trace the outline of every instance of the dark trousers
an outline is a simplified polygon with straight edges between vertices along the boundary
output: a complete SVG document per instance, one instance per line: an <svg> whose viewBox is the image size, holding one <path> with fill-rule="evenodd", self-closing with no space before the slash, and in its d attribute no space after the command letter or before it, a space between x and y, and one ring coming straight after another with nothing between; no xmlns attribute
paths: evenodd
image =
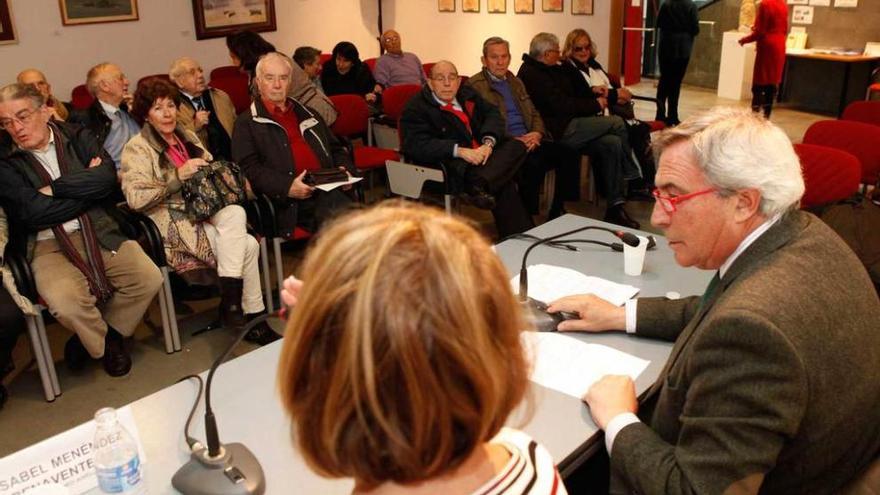
<svg viewBox="0 0 880 495"><path fill-rule="evenodd" d="M751 107L754 112L763 112L764 116L769 119L771 112L774 98L775 98L777 88L776 85L753 85L751 89L753 96Z"/></svg>
<svg viewBox="0 0 880 495"><path fill-rule="evenodd" d="M539 147L527 154L518 181L519 192L526 209L533 215L538 213L539 191L547 171L556 170L556 180L551 210L561 209L565 201L574 201L578 199L579 172L578 167L579 154L568 148L553 142L543 142Z"/></svg>
<svg viewBox="0 0 880 495"><path fill-rule="evenodd" d="M19 334L23 332L25 325L23 314L20 310L4 287L0 284L0 379L11 369L11 353L17 341Z"/></svg>
<svg viewBox="0 0 880 495"><path fill-rule="evenodd" d="M673 123L677 123L679 119L678 114L678 107L681 85L685 75L690 58L672 58L668 59L661 57L659 61L661 73L657 91L657 109L656 120L661 120Z"/></svg>
<svg viewBox="0 0 880 495"><path fill-rule="evenodd" d="M476 187L485 189L495 197L496 206L492 211L500 239L532 228L534 224L518 193L515 180L526 157L526 148L520 141L511 139L503 141L496 146L486 164L478 166L470 164L460 159L455 159L446 163L447 171L453 175L453 184L458 184L465 192L470 188Z"/></svg>

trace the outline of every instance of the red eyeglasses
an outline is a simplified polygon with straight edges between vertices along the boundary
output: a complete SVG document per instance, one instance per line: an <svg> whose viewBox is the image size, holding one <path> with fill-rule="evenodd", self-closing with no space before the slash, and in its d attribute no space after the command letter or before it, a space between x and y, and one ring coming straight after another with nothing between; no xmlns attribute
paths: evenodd
<svg viewBox="0 0 880 495"><path fill-rule="evenodd" d="M692 198L709 193L716 192L716 188L710 188L683 195L675 196L670 196L662 195L659 189L655 188L652 192L652 194L666 213L671 214L677 210L677 205Z"/></svg>

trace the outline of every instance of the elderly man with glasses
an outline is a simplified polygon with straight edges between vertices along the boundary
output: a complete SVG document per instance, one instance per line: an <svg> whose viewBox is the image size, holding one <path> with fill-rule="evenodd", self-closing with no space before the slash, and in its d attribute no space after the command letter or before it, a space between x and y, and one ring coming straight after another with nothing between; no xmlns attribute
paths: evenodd
<svg viewBox="0 0 880 495"><path fill-rule="evenodd" d="M533 223L519 196L514 179L525 158L526 145L518 139L508 139L504 121L497 107L489 103L470 87L462 86L456 67L449 61L441 61L433 66L428 84L417 94L412 97L404 108L400 123L403 152L408 159L425 164L444 164L454 188L458 190L462 199L479 208L492 210L499 237L505 237L531 228Z"/></svg>
<svg viewBox="0 0 880 495"><path fill-rule="evenodd" d="M539 33L530 42L529 54L523 54L523 61L517 75L522 81L554 140L572 149L589 155L595 164L594 169L608 204L603 220L627 227L638 228L640 224L629 216L624 207L626 201L624 193L625 181L638 179L642 175L629 144L625 123L621 117L600 115L608 105L607 97L599 95L579 95L573 84L572 72L577 70L569 64L560 64L561 53L558 38L551 33Z"/></svg>
<svg viewBox="0 0 880 495"><path fill-rule="evenodd" d="M373 74L376 82L385 88L398 85L411 84L422 84L427 83L421 60L414 54L409 52L403 52L401 46L401 38L398 32L392 30L388 30L381 35L382 46L386 52L378 58Z"/></svg>
<svg viewBox="0 0 880 495"><path fill-rule="evenodd" d="M0 140L0 203L10 216L11 232L15 232L31 265L37 289L52 314L62 325L76 333L66 344L64 356L69 368L76 370L82 368L90 358L102 359L104 370L111 376L124 376L131 370L131 360L122 338L132 335L162 283L161 273L136 242L124 236L112 215L115 205L112 199L118 192L114 162L89 131L81 127L53 121L42 94L31 85L13 84L0 88Z"/></svg>
<svg viewBox="0 0 880 495"><path fill-rule="evenodd" d="M625 308L614 307L592 296L571 296L552 303L548 310L578 312L580 319L561 323L559 329L597 332L615 329L675 342L668 362L639 409L631 378L607 375L593 385L584 397L598 426L605 430L605 444L610 457L612 493L857 493L842 489L849 480L859 475L880 452L880 381L875 377L880 366L880 303L863 265L841 239L818 218L797 208L804 189L799 161L785 132L745 109L718 108L696 115L659 136L654 145L659 158L652 224L664 230L678 264L716 272L704 295L681 299L643 298L629 302Z"/></svg>

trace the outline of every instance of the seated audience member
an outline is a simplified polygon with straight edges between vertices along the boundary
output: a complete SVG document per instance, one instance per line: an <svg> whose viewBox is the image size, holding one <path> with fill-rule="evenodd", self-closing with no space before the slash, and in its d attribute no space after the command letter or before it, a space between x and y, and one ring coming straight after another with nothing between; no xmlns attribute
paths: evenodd
<svg viewBox="0 0 880 495"><path fill-rule="evenodd" d="M75 333L65 345L65 360L71 369L81 369L90 357L103 360L103 368L110 376L124 376L131 370L131 359L123 343L123 336L131 336L162 283L161 273L136 242L125 237L111 215L115 206L112 200L118 191L114 162L86 128L51 121L51 114L41 93L31 86L13 84L0 88L0 125L6 132L3 138L13 141L0 159L0 201L9 215L13 231L26 235L26 254L34 276L37 290L58 322Z"/></svg>
<svg viewBox="0 0 880 495"><path fill-rule="evenodd" d="M42 72L36 69L27 69L17 74L17 82L20 84L30 84L35 86L43 95L46 101L46 105L52 112L52 116L55 120L62 121L66 121L70 114L70 109L67 103L57 99L52 93L51 86Z"/></svg>
<svg viewBox="0 0 880 495"><path fill-rule="evenodd" d="M526 154L526 145L520 140L507 138L504 120L497 107L489 103L470 87L462 87L457 70L451 62L441 60L432 69L429 83L405 105L400 121L403 154L415 163L444 164L451 182L463 200L479 208L491 209L501 238L532 228L533 223L518 194L515 179Z"/></svg>
<svg viewBox="0 0 880 495"><path fill-rule="evenodd" d="M183 57L174 61L169 71L169 76L182 95L177 114L178 122L185 128L196 133L200 141L207 149L215 160L231 160L231 136L236 116L235 107L229 96L222 90L208 87L203 70L198 62L188 57Z"/></svg>
<svg viewBox="0 0 880 495"><path fill-rule="evenodd" d="M233 135L232 150L234 160L241 166L256 193L265 194L274 202L282 235L290 236L297 225L313 231L337 209L349 204L351 200L340 188L326 193L304 182L308 170L339 167L351 173L356 173L347 149L334 135L320 115L288 96L292 61L282 54L274 52L264 56L256 66L256 83L259 93L251 107L237 118Z"/></svg>
<svg viewBox="0 0 880 495"><path fill-rule="evenodd" d="M585 30L579 28L573 30L567 35L562 52L562 58L576 69L571 73L576 94L588 97L603 96L607 99L607 110L609 114L621 117L625 122L630 145L635 153L642 172L642 178L631 180L627 198L653 201L648 188L653 186L655 167L650 147L651 127L647 124L635 118L632 93L626 88L613 85L608 74L596 59L598 53L592 39Z"/></svg>
<svg viewBox="0 0 880 495"><path fill-rule="evenodd" d="M87 109L73 112L69 120L73 123L80 124L89 129L108 153L117 168L119 167L122 149L129 139L138 133L140 127L130 114L131 98L129 91L129 81L119 67L111 63L101 63L88 70L86 85L88 90L96 99Z"/></svg>
<svg viewBox="0 0 880 495"><path fill-rule="evenodd" d="M181 97L172 84L154 77L140 85L134 96L133 114L144 123L142 130L125 146L120 174L123 193L132 210L144 212L155 222L162 235L166 257L170 266L188 282L203 285L213 284L216 270L221 291L220 314L222 324L227 327L240 327L265 312L259 275L259 244L246 232L246 211L239 205L226 206L205 222L195 222L189 218L181 191L182 184L213 159L211 153L205 150L195 133L181 125L177 115ZM281 338L264 322L251 330L244 339L264 345Z"/></svg>
<svg viewBox="0 0 880 495"><path fill-rule="evenodd" d="M592 386L584 398L596 423L604 430L615 493L839 493L844 484L863 470L880 453L880 398L878 327L880 304L866 271L852 251L821 220L797 208L804 189L799 161L785 132L747 110L721 107L693 116L674 129L665 131L653 143L659 158L652 225L664 230L678 264L717 272L703 296L680 299L642 298L617 308L591 296L571 296L552 303L548 309L577 312L582 319L560 323L560 330L601 331L615 329L675 342L671 357L640 410L630 377L606 376Z"/></svg>
<svg viewBox="0 0 880 495"><path fill-rule="evenodd" d="M375 105L377 101L377 95L381 94L382 86L376 83L367 65L360 60L358 51L355 45L350 42L344 41L339 43L334 47L331 59L325 63L321 75L322 84L327 95L354 94L363 96L370 105Z"/></svg>
<svg viewBox="0 0 880 495"><path fill-rule="evenodd" d="M639 224L629 216L624 208L624 180L640 178L640 172L628 144L626 126L620 117L607 117L598 115L607 107L607 99L603 97L579 97L572 86L570 74L570 66L560 65L560 51L557 37L549 33L540 33L531 40L529 53L522 56L523 61L517 75L524 84L535 106L541 115L550 134L554 140L579 152L588 153L593 161L594 170L606 196L607 204L604 220L627 227L638 228Z"/></svg>
<svg viewBox="0 0 880 495"><path fill-rule="evenodd" d="M322 68L321 59L321 50L308 46L297 47L292 56L295 63L305 72L309 79L320 91L324 92L320 77Z"/></svg>
<svg viewBox="0 0 880 495"><path fill-rule="evenodd" d="M354 478L354 493L520 494L545 495L566 493L549 452L524 433L504 426L512 410L523 400L528 388L528 366L520 336L524 325L509 283L507 271L485 239L465 223L438 210L420 205L387 204L340 218L325 231L307 255L302 270L306 284L291 280L286 287L300 286L302 290L284 291L285 302L296 303L281 354L278 377L281 399L293 423L295 446L314 470L328 477Z"/></svg>
<svg viewBox="0 0 880 495"><path fill-rule="evenodd" d="M514 137L525 145L528 152L519 181L519 191L524 203L531 214L537 214L539 190L547 170L556 168L558 176L555 182L555 190L548 218L556 218L564 212L564 200L577 200L579 179L577 156L565 147L544 139L546 132L542 118L531 101L522 82L508 70L511 58L507 41L499 37L491 37L484 42L482 59L483 70L469 78L468 84L488 102L498 107L505 121L507 134Z"/></svg>
<svg viewBox="0 0 880 495"><path fill-rule="evenodd" d="M241 31L226 37L226 42L232 64L238 67L249 76L252 92L256 93L255 82L255 68L260 58L268 53L275 53L275 47L253 31ZM290 76L289 95L319 114L328 125L332 125L339 114L330 100L320 91L303 69L296 64L291 64L292 68Z"/></svg>
<svg viewBox="0 0 880 495"><path fill-rule="evenodd" d="M397 85L412 84L423 84L427 82L422 63L415 54L402 51L400 34L393 30L389 30L381 35L381 40L385 53L377 59L373 75L377 83L386 88Z"/></svg>
<svg viewBox="0 0 880 495"><path fill-rule="evenodd" d="M13 369L12 353L19 335L24 331L25 325L23 311L34 312L31 303L25 298L18 294L11 271L4 262L4 253L9 239L8 226L5 211L0 207L0 381ZM8 398L8 391L0 382L0 409L2 409Z"/></svg>

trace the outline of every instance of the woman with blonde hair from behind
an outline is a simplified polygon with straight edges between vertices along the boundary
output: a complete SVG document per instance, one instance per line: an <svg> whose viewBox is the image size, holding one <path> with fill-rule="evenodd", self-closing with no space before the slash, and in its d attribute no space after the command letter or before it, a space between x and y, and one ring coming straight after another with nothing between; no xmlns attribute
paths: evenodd
<svg viewBox="0 0 880 495"><path fill-rule="evenodd" d="M285 301L295 304L282 350L278 376L282 401L293 421L293 440L311 467L323 476L355 478L354 493L397 493L562 494L566 492L548 452L523 433L503 426L512 410L522 401L528 386L528 366L519 336L524 325L508 281L507 272L485 239L472 227L440 211L421 206L386 203L372 209L344 215L323 231L306 257L302 270L308 280L303 284L292 278L286 282Z"/></svg>

